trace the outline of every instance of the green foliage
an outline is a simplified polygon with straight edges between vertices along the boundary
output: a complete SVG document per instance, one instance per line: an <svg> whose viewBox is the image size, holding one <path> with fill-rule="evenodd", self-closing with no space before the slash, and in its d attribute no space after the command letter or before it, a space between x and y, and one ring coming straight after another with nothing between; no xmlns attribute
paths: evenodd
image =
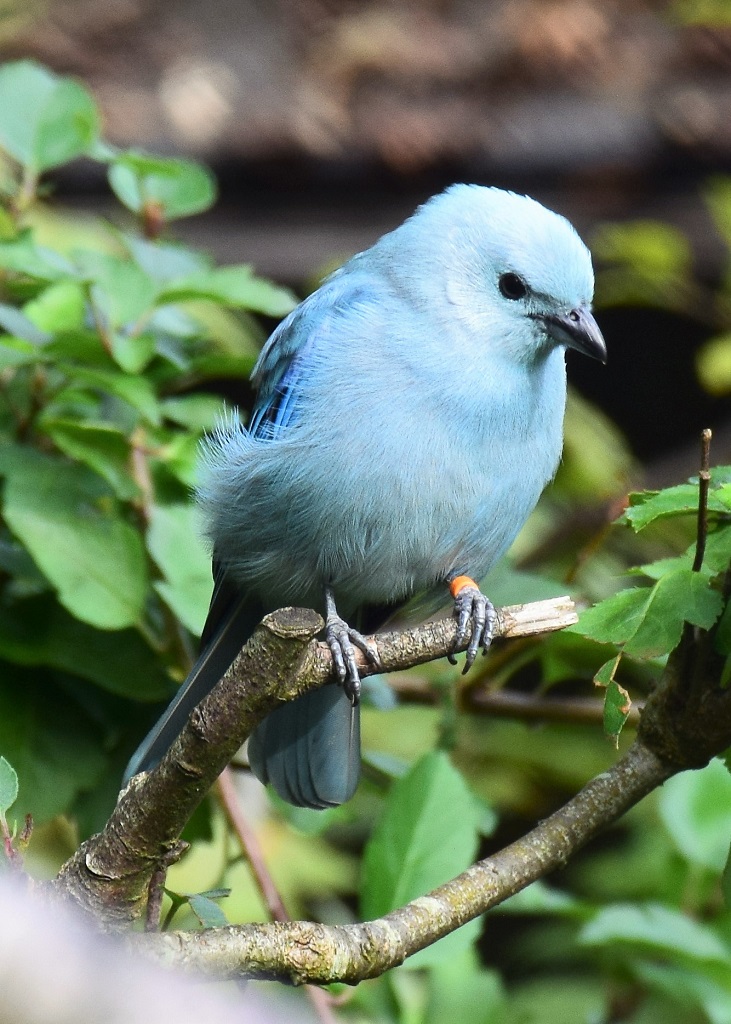
<svg viewBox="0 0 731 1024"><path fill-rule="evenodd" d="M415 763L408 773L392 786L381 817L366 847L363 864L361 908L364 919L374 919L428 892L467 869L474 859L482 813L479 803L467 788L462 775L453 768L445 752L433 750ZM473 941L481 925L474 921L408 960L406 967L412 969L448 959Z"/></svg>
<svg viewBox="0 0 731 1024"><path fill-rule="evenodd" d="M731 467L718 467L712 471L705 515L710 530L704 549L703 565L695 569L696 543L691 544L682 555L658 559L633 570L655 581L650 585L621 590L582 613L579 623L570 630L598 643L615 645L622 653L601 667L595 676L595 683L606 687L605 708L605 727L610 735L617 736L624 723L624 709L629 710L626 691L614 681L621 655L647 661L665 657L678 645L686 623L708 631L717 624L715 643L722 653L731 654L727 632L728 612L722 590L723 580L731 562L731 484ZM619 521L638 533L667 518L698 516L699 495L698 480L656 492L647 491L630 495L629 505Z"/></svg>
<svg viewBox="0 0 731 1024"><path fill-rule="evenodd" d="M168 221L205 211L212 205L216 196L216 181L207 169L188 160L158 158L139 153L127 152L115 156L110 163L108 175L110 185L116 196L128 209L137 214L144 214L152 203L156 206L163 220Z"/></svg>
<svg viewBox="0 0 731 1024"><path fill-rule="evenodd" d="M620 264L616 269L606 271L601 281L601 292L604 301L613 304L659 304L673 308L682 298L691 266L691 254L689 245L681 233L668 225L653 221L636 221L631 223L604 225L593 240L592 247L597 257L609 264Z"/></svg>
<svg viewBox="0 0 731 1024"><path fill-rule="evenodd" d="M221 888L199 893L178 893L165 887L165 892L170 901L171 905L163 924L163 931L171 926L174 917L182 907L188 906L197 919L202 928L215 928L225 926L229 923L224 912L214 900L228 897L231 890Z"/></svg>
<svg viewBox="0 0 731 1024"><path fill-rule="evenodd" d="M677 20L683 24L717 27L727 26L731 21L731 3L727 0L675 0L672 6L672 11Z"/></svg>
<svg viewBox="0 0 731 1024"><path fill-rule="evenodd" d="M715 759L701 772L687 772L674 777L664 784L659 795L658 809L666 829L680 855L691 865L714 872L721 872L725 866L731 841L731 776L721 761Z"/></svg>
<svg viewBox="0 0 731 1024"><path fill-rule="evenodd" d="M41 172L60 165L76 157L90 152L98 137L99 117L94 100L85 88L73 80L60 78L31 61L20 61L0 68L0 146L20 164L25 172L35 177Z"/></svg>
<svg viewBox="0 0 731 1024"><path fill-rule="evenodd" d="M625 653L644 659L657 658L669 653L677 646L685 621L708 630L717 619L723 606L721 595L711 588L711 578L707 574L683 568L666 573L651 587L635 588L622 591L584 613L578 626L574 628L588 638L601 643L619 644Z"/></svg>
<svg viewBox="0 0 731 1024"><path fill-rule="evenodd" d="M0 820L5 821L7 813L10 808L16 801L18 794L18 779L17 774L12 766L5 757L0 756Z"/></svg>
<svg viewBox="0 0 731 1024"><path fill-rule="evenodd" d="M200 632L210 592L210 562L191 509L189 491L197 445L222 410L221 400L204 392L208 375L250 368L258 345L244 314L251 310L283 315L294 305L290 293L257 278L248 267L215 268L208 257L160 236L169 220L206 209L216 197L211 172L188 161L114 151L99 139L99 112L84 87L25 60L0 67L0 145L10 168L0 224L0 705L0 745L20 771L19 814L31 810L39 823L71 809L120 769L126 755L144 730L144 702L165 699L186 670L192 648L185 631ZM113 190L140 221L120 231L98 220L79 235L70 219L57 247L46 227L48 211L39 191L39 175L81 155L107 163ZM115 793L104 783L108 804L100 803L90 827L101 825ZM233 328L223 341L214 317L229 318Z"/></svg>

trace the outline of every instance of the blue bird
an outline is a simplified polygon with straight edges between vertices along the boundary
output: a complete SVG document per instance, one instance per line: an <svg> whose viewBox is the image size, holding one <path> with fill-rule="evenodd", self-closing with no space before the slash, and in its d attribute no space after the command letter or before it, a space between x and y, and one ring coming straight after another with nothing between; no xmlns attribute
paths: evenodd
<svg viewBox="0 0 731 1024"><path fill-rule="evenodd" d="M266 344L251 377L259 395L249 428L224 424L208 445L199 495L213 549L215 588L198 660L167 711L131 759L126 778L158 763L194 708L222 676L265 612L290 603L322 610L338 682L279 707L260 724L249 741L252 771L291 804L319 808L341 804L352 796L360 775L359 680L355 648L377 665L377 654L355 627L369 608L393 608L419 593L450 590L458 623L457 646L469 636L466 669L491 641L495 610L476 584L507 550L556 470L561 455L566 386L564 349L572 348L605 362L607 348L591 311L593 276L590 254L569 222L528 197L489 187L459 184L426 202L408 220L336 271L280 324Z"/></svg>

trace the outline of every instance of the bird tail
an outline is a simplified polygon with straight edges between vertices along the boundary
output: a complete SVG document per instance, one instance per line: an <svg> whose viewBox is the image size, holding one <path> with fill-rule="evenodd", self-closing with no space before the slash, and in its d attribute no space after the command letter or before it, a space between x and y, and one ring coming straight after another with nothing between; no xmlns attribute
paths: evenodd
<svg viewBox="0 0 731 1024"><path fill-rule="evenodd" d="M252 771L264 783L270 782L281 798L294 805L321 809L342 804L351 798L358 784L360 772L360 707L354 707L340 686L327 685L278 708L264 719L249 738L249 757ZM234 590L219 574L203 636L201 653L188 676L161 717L136 750L125 771L124 784L134 775L155 768L181 731L191 712L213 688L227 670L262 618L265 609L249 596L236 595Z"/></svg>
<svg viewBox="0 0 731 1024"><path fill-rule="evenodd" d="M219 609L218 589L214 596L202 640L202 650L193 667L159 720L137 748L126 769L123 781L125 785L133 775L150 770L157 765L181 731L192 711L214 687L227 670L256 627L263 614L262 608L247 597L239 597L235 600L226 599L222 613Z"/></svg>
<svg viewBox="0 0 731 1024"><path fill-rule="evenodd" d="M360 773L360 707L353 705L341 686L328 684L279 707L265 718L251 735L248 748L249 761L253 772L263 783L270 783L281 798L295 806L321 809L340 805L352 797L358 784Z"/></svg>

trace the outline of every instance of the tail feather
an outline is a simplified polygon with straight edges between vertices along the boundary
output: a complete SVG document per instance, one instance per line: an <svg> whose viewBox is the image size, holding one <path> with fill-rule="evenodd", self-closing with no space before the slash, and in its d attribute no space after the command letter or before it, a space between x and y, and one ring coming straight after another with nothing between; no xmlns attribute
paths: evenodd
<svg viewBox="0 0 731 1024"><path fill-rule="evenodd" d="M212 627L210 612L204 636L207 641L191 670L161 717L136 750L126 768L123 785L134 775L149 770L157 765L181 731L192 711L220 680L252 633L262 616L262 609L247 598L240 598L236 601L229 601L219 621Z"/></svg>
<svg viewBox="0 0 731 1024"><path fill-rule="evenodd" d="M249 740L248 755L252 771L264 783L270 783L281 798L296 806L320 809L341 805L352 797L358 784L360 773L360 708L352 706L348 697L338 685L328 685L285 704L270 714L255 730Z"/></svg>
<svg viewBox="0 0 731 1024"><path fill-rule="evenodd" d="M264 719L250 737L249 758L253 773L264 783L270 782L277 793L286 801L296 806L319 808L335 806L350 800L357 786L360 773L360 715L340 686L328 685L283 705ZM214 563L215 588L202 638L202 650L190 673L159 720L134 753L125 771L124 784L134 775L155 767L180 733L192 711L214 687L227 670L263 616L265 609L249 596L242 596L226 578L220 566Z"/></svg>

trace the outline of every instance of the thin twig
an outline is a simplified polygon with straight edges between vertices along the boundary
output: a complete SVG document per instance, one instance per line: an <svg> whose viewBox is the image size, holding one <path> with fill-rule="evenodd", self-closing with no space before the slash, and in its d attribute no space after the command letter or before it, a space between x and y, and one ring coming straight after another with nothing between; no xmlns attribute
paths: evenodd
<svg viewBox="0 0 731 1024"><path fill-rule="evenodd" d="M707 506L710 481L710 447L712 435L711 429L707 428L702 431L701 438L701 466L699 474L699 498L698 507L696 548L692 570L698 573L702 567L705 551L708 526Z"/></svg>
<svg viewBox="0 0 731 1024"><path fill-rule="evenodd" d="M239 803L231 768L226 768L219 777L216 786L225 815L238 840L251 868L253 877L271 919L275 921L289 921L290 917L265 862L255 833L247 821Z"/></svg>
<svg viewBox="0 0 731 1024"><path fill-rule="evenodd" d="M144 931L149 932L155 932L159 930L160 926L161 911L164 893L164 886L167 870L167 864L160 864L153 873L148 886L148 899L145 914Z"/></svg>
<svg viewBox="0 0 731 1024"><path fill-rule="evenodd" d="M576 724L603 724L604 705L602 700L578 697L549 697L538 694L507 690L483 690L471 692L467 710L481 712L491 716L512 718L530 721L552 721ZM642 702L631 707L626 724L636 726L639 721L642 706Z"/></svg>
<svg viewBox="0 0 731 1024"><path fill-rule="evenodd" d="M183 841L179 841L165 853L152 873L148 886L148 896L145 914L145 922L144 931L149 932L155 932L160 930L160 921L165 881L168 868L179 859L188 848L189 844ZM166 917L162 927L164 931L178 907L173 907Z"/></svg>
<svg viewBox="0 0 731 1024"><path fill-rule="evenodd" d="M592 697L559 697L500 688L490 688L483 685L477 688L463 687L457 696L461 706L466 712L529 721L553 721L577 724L602 724L604 713L603 701ZM387 682L403 702L430 705L438 703L441 691L431 685L427 680L409 675L394 675ZM632 706L627 722L629 726L637 725L644 702L639 702Z"/></svg>
<svg viewBox="0 0 731 1024"><path fill-rule="evenodd" d="M227 767L218 778L216 786L225 815L238 840L251 869L254 880L272 920L279 922L289 922L291 918L286 909L280 894L265 862L255 831L249 824L239 802L231 769ZM306 985L306 992L314 1009L322 1024L337 1024L337 1019L332 1010L329 994L318 986Z"/></svg>

